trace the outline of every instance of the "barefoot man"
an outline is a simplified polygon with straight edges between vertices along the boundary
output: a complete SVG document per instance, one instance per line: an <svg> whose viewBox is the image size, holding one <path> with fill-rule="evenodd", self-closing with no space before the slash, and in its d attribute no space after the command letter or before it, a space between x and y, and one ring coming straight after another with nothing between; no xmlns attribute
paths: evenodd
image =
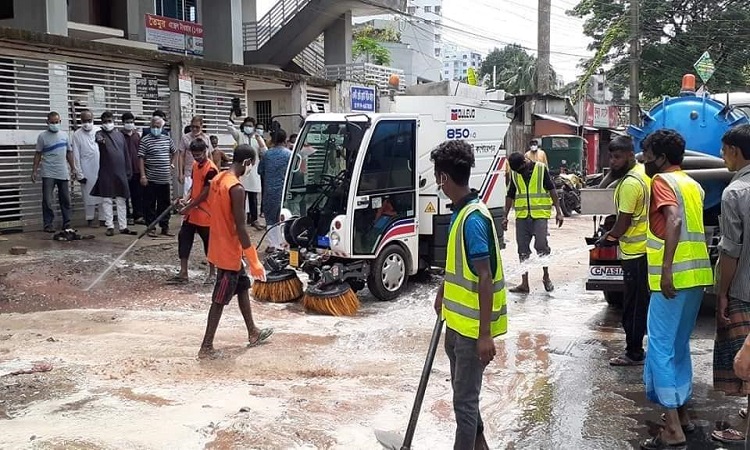
<svg viewBox="0 0 750 450"><path fill-rule="evenodd" d="M245 227L245 191L238 178L244 174L246 160L255 161L256 155L253 149L247 145L240 145L234 151L233 162L230 169L216 176L211 183L207 201L211 209L210 228L211 232L208 256L209 262L215 265L218 271L208 318L207 327L199 355L202 358L220 356L213 346L214 337L224 308L230 301L233 296L237 295L240 310L247 326L249 346L256 346L270 337L273 332L271 328L260 329L255 325L252 314L249 296L251 281L245 269L247 265L253 278L261 281L265 281L265 271Z"/></svg>

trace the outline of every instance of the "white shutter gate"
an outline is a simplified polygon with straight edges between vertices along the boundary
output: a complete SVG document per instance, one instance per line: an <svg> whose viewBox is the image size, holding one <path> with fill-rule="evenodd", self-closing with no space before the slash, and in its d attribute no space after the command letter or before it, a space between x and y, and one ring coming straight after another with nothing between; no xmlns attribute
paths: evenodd
<svg viewBox="0 0 750 450"><path fill-rule="evenodd" d="M51 53L25 51L0 45L0 229L37 229L41 224L42 183L31 184L30 178L37 136L44 130L47 113L52 110L60 113L64 130L72 134L77 125L78 112L85 107L92 110L98 123L98 116L105 110L112 111L118 123L122 113L129 111L135 113L138 125L145 126L149 123L151 113L157 108L169 112L168 67L150 67L141 63L125 64L120 62L66 55L62 50L53 56L54 61L50 61ZM79 183L71 183L73 188L72 202L75 222L82 220L82 204ZM59 208L55 198L56 223L60 222Z"/></svg>
<svg viewBox="0 0 750 450"><path fill-rule="evenodd" d="M193 98L195 115L203 116L204 123L204 132L209 135L218 135L220 146L226 150L234 146L234 141L229 132L227 126L232 106L231 102L233 98L239 98L242 111L246 113L246 95L243 81L237 78L233 78L225 74L213 74L203 71L194 73L193 84L194 97ZM234 121L239 128L243 117Z"/></svg>

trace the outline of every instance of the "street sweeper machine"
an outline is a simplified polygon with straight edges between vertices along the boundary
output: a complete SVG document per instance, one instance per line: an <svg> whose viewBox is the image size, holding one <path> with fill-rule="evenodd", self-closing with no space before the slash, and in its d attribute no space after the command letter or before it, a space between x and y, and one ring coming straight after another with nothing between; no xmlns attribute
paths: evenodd
<svg viewBox="0 0 750 450"><path fill-rule="evenodd" d="M356 292L366 287L380 300L394 300L405 289L409 277L429 268L444 266L449 223L451 216L450 201L439 196L430 151L446 140L465 140L472 145L477 160L469 182L492 212L499 234L504 215L506 150L503 141L509 122L506 105L476 99L437 95L395 97L382 106L388 113L313 114L307 117L298 138L288 170L281 219L285 251L275 254L270 265L278 271L290 266L307 274L309 281L306 295L317 299L340 295L345 291Z"/></svg>

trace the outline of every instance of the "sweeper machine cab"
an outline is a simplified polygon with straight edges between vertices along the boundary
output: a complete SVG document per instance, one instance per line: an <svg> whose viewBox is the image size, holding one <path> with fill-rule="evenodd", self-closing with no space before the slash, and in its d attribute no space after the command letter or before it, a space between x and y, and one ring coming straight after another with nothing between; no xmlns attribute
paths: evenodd
<svg viewBox="0 0 750 450"><path fill-rule="evenodd" d="M438 198L430 151L447 139L463 139L472 144L477 159L469 182L492 212L502 244L503 239L501 222L504 216L506 155L503 139L508 126L505 105L475 101L462 103L439 96L427 97L407 97L400 110L425 111L417 113L388 113L314 114L307 117L297 140L287 173L281 217L285 251L276 255L277 267L290 266L307 274L309 278L308 289L316 289L318 293L342 288L346 282L355 292L367 287L379 300L393 300L405 289L409 277L429 267L444 267L449 224L451 217L450 201Z"/></svg>

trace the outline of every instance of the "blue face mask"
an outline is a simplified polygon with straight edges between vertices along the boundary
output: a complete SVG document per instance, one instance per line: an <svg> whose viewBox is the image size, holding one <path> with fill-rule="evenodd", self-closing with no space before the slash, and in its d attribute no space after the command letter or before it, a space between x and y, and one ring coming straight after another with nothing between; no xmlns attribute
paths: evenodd
<svg viewBox="0 0 750 450"><path fill-rule="evenodd" d="M153 126L150 130L151 134L155 137L157 137L161 135L162 133L162 128L153 128Z"/></svg>
<svg viewBox="0 0 750 450"><path fill-rule="evenodd" d="M60 128L59 124L48 124L48 130L53 133L55 133L59 132Z"/></svg>

